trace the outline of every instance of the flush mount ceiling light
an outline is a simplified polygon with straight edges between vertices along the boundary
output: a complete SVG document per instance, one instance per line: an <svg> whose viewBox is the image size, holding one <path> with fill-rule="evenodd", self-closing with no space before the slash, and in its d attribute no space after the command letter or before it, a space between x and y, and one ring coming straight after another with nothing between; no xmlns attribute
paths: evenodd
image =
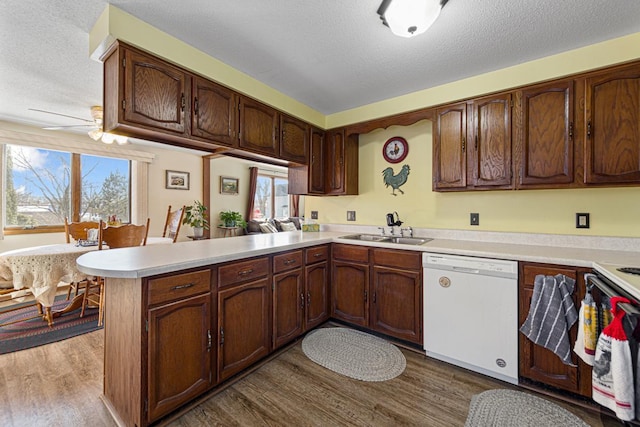
<svg viewBox="0 0 640 427"><path fill-rule="evenodd" d="M408 38L424 33L435 21L438 17L442 8L446 4L448 0L383 0L377 12L384 25L388 26L395 35Z"/></svg>

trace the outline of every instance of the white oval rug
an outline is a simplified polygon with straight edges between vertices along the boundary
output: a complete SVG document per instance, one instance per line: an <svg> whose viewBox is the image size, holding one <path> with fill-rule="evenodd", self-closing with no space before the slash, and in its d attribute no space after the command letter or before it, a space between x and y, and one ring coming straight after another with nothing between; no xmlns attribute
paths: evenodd
<svg viewBox="0 0 640 427"><path fill-rule="evenodd" d="M302 342L302 350L307 357L314 362L337 373L359 380L372 382L389 380L401 374L406 366L406 359L402 353L397 347L382 339L363 332L344 328L322 328L308 333Z"/></svg>
<svg viewBox="0 0 640 427"><path fill-rule="evenodd" d="M503 427L528 427L551 426L574 427L590 427L586 423L567 410L550 401L523 392L503 389L488 390L472 397L468 417L464 427L482 427L486 426Z"/></svg>

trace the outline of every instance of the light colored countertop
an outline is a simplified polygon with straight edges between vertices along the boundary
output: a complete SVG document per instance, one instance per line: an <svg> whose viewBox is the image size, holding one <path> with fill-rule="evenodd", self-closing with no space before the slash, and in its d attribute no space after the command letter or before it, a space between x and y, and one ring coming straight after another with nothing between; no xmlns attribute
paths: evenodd
<svg viewBox="0 0 640 427"><path fill-rule="evenodd" d="M516 238L511 241L533 241L537 244L506 243L493 241L465 240L458 238L442 238L438 236L428 243L419 246L341 239L341 237L355 232L338 231L302 232L285 232L176 243L171 245L154 245L89 253L78 258L78 269L85 273L106 277L129 278L140 278L192 268L332 242L378 247L384 247L434 253L462 255L595 268L640 299L640 277L618 272L614 266L625 266L640 267L640 246L635 250L594 249L592 245L580 243L582 247L570 247L539 244L545 241L543 236L535 235L535 239ZM625 249L629 247L628 239L624 239ZM632 249L636 243L631 240Z"/></svg>

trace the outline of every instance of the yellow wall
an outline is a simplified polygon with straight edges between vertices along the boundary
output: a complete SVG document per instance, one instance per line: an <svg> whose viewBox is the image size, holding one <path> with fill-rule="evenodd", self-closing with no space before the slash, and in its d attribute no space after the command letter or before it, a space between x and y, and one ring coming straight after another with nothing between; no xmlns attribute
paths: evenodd
<svg viewBox="0 0 640 427"><path fill-rule="evenodd" d="M518 190L451 193L439 193L431 191L432 163L432 127L430 121L423 121L409 127L393 126L385 130L379 130L360 136L359 153L359 196L319 197L307 196L305 213L308 218L311 210L319 210L319 223L372 225L385 226L385 213L397 211L405 226L430 228L587 235L640 237L640 187L561 190ZM399 164L391 165L382 158L382 146L387 139L398 135L407 139L410 148L407 158ZM397 174L404 163L411 167L407 183L400 187L405 193L393 197L391 189L385 186L381 172L390 165ZM575 229L575 216L576 212L590 212L591 229ZM472 211L480 213L480 226L469 226L469 215ZM356 210L357 222L346 222L346 210Z"/></svg>

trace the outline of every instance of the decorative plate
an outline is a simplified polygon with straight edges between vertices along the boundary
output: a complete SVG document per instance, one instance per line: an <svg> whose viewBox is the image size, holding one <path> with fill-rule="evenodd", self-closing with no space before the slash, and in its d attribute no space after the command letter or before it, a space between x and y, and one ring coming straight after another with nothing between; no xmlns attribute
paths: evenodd
<svg viewBox="0 0 640 427"><path fill-rule="evenodd" d="M383 147L383 156L387 162L392 163L398 163L404 160L408 153L409 147L407 142L403 137L395 136L386 141Z"/></svg>

